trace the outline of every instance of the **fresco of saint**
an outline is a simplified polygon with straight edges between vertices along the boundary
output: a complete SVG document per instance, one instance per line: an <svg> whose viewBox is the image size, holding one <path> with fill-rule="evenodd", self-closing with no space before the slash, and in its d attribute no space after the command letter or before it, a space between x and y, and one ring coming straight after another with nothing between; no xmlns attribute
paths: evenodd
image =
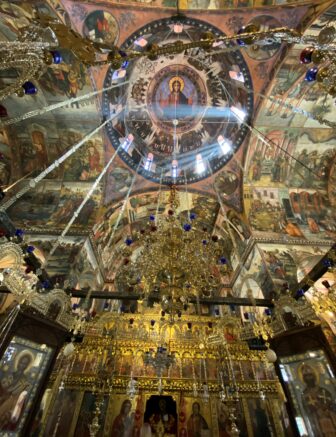
<svg viewBox="0 0 336 437"><path fill-rule="evenodd" d="M170 92L168 96L166 97L163 96L162 92L159 93L159 104L163 112L164 117L167 119L177 119L189 117L193 114L192 113L193 97L187 97L183 92L185 85L183 78L178 76L173 76L169 81L169 88Z"/></svg>

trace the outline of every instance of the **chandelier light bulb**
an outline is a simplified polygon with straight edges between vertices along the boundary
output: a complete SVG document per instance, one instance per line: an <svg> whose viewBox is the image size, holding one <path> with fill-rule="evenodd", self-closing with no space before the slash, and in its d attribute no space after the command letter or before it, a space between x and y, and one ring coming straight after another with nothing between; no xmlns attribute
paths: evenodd
<svg viewBox="0 0 336 437"><path fill-rule="evenodd" d="M274 350L270 349L267 349L266 353L266 357L269 362L271 363L275 363L277 360L277 356Z"/></svg>
<svg viewBox="0 0 336 437"><path fill-rule="evenodd" d="M75 347L73 343L71 342L72 343L68 343L65 347L63 351L63 354L66 358L67 357L71 356L74 352L75 351Z"/></svg>

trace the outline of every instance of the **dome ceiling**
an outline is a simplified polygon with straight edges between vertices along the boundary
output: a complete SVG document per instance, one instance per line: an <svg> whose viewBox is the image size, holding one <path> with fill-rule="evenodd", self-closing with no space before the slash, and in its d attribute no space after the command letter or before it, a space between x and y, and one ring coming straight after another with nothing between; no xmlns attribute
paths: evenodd
<svg viewBox="0 0 336 437"><path fill-rule="evenodd" d="M247 65L239 51L221 51L219 46L219 54L211 54L197 48L185 51L179 55L161 57L156 60L140 59L132 63L126 72L109 69L104 84L105 88L117 83L127 82L125 87L106 92L103 98L103 110L106 116L116 111L118 107L124 107L121 117L114 119L107 129L110 140L123 160L140 174L153 181L165 184L174 183L178 184L193 183L216 172L228 162L242 143L247 133L248 129L244 122L249 123L253 111L252 83ZM177 20L166 19L153 22L135 32L122 44L121 48L138 52L154 44L190 43L199 39L201 33L210 32L217 37L223 34L219 30L206 23L195 19ZM237 82L245 86L237 87ZM117 75L125 74L122 79Z"/></svg>

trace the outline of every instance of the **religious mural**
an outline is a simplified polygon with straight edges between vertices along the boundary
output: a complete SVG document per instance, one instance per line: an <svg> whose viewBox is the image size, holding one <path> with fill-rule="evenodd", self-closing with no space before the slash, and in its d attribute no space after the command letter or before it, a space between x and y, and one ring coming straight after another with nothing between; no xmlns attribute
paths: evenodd
<svg viewBox="0 0 336 437"><path fill-rule="evenodd" d="M0 432L2 435L13 436L19 435L24 425L28 414L33 404L39 386L44 376L44 373L51 359L53 352L51 348L22 338L15 335L9 344L0 360Z"/></svg>
<svg viewBox="0 0 336 437"><path fill-rule="evenodd" d="M249 150L249 156L250 158L248 171L245 174L245 182L251 182L255 186L272 186L273 184L277 186L285 186L285 182L287 179L289 168L289 162L285 159L286 155L286 151L289 153L293 152L295 145L295 133L288 131L284 132L280 130L275 130L263 132L267 137L269 145L266 145L260 138L254 138L251 142Z"/></svg>
<svg viewBox="0 0 336 437"><path fill-rule="evenodd" d="M163 214L165 212L167 205L167 196L165 192L162 192L159 197L155 194L150 193L139 196L132 197L129 201L129 215L132 225L138 222L144 223L148 221L150 215L156 215L157 209L159 214Z"/></svg>
<svg viewBox="0 0 336 437"><path fill-rule="evenodd" d="M95 10L87 15L84 21L83 30L83 34L95 42L104 43L111 46L115 43L118 36L118 25L116 20L111 13L103 10Z"/></svg>
<svg viewBox="0 0 336 437"><path fill-rule="evenodd" d="M15 181L23 177L36 176L70 147L80 140L99 121L95 101L91 98L65 106L55 111L41 114L37 119L21 121L19 130L15 126L2 128L0 132L0 183L3 187L10 182L10 176ZM61 166L48 175L48 179L56 180L61 182L42 181L24 197L14 204L9 212L16 223L22 226L36 225L42 227L56 210L56 214L52 218L56 227L62 226L62 219L67 220L67 214L63 214L64 194L72 196L72 205L77 203L69 191L60 196L60 185L64 175L64 181L92 181L97 177L103 167L104 160L101 136L96 136L86 143L74 159L70 159L65 167ZM7 98L5 104L8 115L12 117L19 116L31 110L33 100L38 109L64 100L73 98L91 91L91 85L85 68L71 52L61 50L62 63L50 65L46 72L36 84L39 91L36 96L26 96L20 99L14 95ZM21 7L14 3L5 2L1 9L3 12L1 16L14 32L28 23L33 13L32 5L25 2ZM38 13L55 17L55 12L47 5L38 4ZM57 13L66 18L66 14L57 1L52 1ZM87 123L83 123L84 112L77 112L84 107ZM10 153L19 159L11 160ZM89 209L97 204L91 205L89 200ZM63 205L57 205L60 199ZM11 193L20 187L16 186ZM68 209L73 211L73 206Z"/></svg>
<svg viewBox="0 0 336 437"><path fill-rule="evenodd" d="M92 248L92 245L89 239L86 239L85 243L78 254L76 258L70 265L70 270L69 274L68 279L69 286L74 286L80 289L89 289L98 290L102 288L103 284L103 278L95 255ZM97 303L97 310L99 307L99 303Z"/></svg>
<svg viewBox="0 0 336 437"><path fill-rule="evenodd" d="M122 208L122 204L121 202L116 205L107 209L101 217L96 223L93 228L94 236L94 243L101 258L103 266L108 273L113 265L113 253L110 252L113 245L114 251L118 250L118 246L124 244L122 238L124 227L128 224L127 215L125 210L120 212L120 208Z"/></svg>
<svg viewBox="0 0 336 437"><path fill-rule="evenodd" d="M28 227L33 222L38 226L44 226L54 212L56 214L58 204L60 196L61 183L45 180L47 181L41 181L35 188L31 190L9 208L8 212L10 217L17 225L22 224Z"/></svg>
<svg viewBox="0 0 336 437"><path fill-rule="evenodd" d="M32 12L28 6L28 8L22 7L17 4L13 2L2 2L0 6L0 11L1 17L3 21L9 28L13 33L16 33L18 29L22 28L28 25L29 21L32 16Z"/></svg>
<svg viewBox="0 0 336 437"><path fill-rule="evenodd" d="M58 246L53 254L49 257L49 253L56 241L56 236L40 236L29 234L26 237L26 242L35 247L34 254L42 263L46 263L45 268L50 277L61 284L67 279L70 273L72 266L75 262L78 254L82 248L84 243L84 237L65 237L63 241Z"/></svg>
<svg viewBox="0 0 336 437"><path fill-rule="evenodd" d="M224 211L225 215L224 217L223 212L220 208L216 221L216 226L215 228L221 238L219 242L223 247L223 253L227 254L229 258L228 261L229 266L234 269L238 267L241 258L247 246L248 241L251 236L251 232L245 218L244 218L243 214L239 214L235 211L227 208Z"/></svg>
<svg viewBox="0 0 336 437"><path fill-rule="evenodd" d="M61 50L60 53L64 61L59 64L52 64L48 69L46 73L41 77L40 82L43 88L44 92L48 93L50 99L54 100L54 97L65 96L68 98L73 98L78 96L83 91L88 91L90 85L85 68L77 59L71 51Z"/></svg>
<svg viewBox="0 0 336 437"><path fill-rule="evenodd" d="M17 154L21 158L12 162L12 172L15 180L25 176L35 176L71 147L81 140L86 132L74 122L70 123L60 122L52 114L45 114L44 118L38 122L27 121L23 122L23 129L15 133L11 128L0 129L1 166L0 170L4 180L8 180L10 169L7 162L10 158L10 151L13 156ZM95 179L103 167L103 148L101 138L94 135L91 140L86 143L62 165L48 174L47 179L62 180L64 175L64 181L89 181ZM77 110L73 108L68 108L63 115L69 115ZM15 102L10 101L9 110L17 106ZM96 119L93 114L91 120L87 127ZM93 110L92 104L88 109Z"/></svg>
<svg viewBox="0 0 336 437"><path fill-rule="evenodd" d="M270 274L267 268L260 252L257 246L254 246L244 263L241 269L240 274L233 287L233 293L241 297L258 298L271 298L274 292L274 285ZM245 312L245 310L242 306L242 311Z"/></svg>
<svg viewBox="0 0 336 437"><path fill-rule="evenodd" d="M316 435L331 436L336 433L335 394L334 375L331 369L330 364L325 354L322 350L313 350L304 354L281 358L280 363L281 373L284 383L288 386L295 412L298 427L301 432L311 437Z"/></svg>
<svg viewBox="0 0 336 437"><path fill-rule="evenodd" d="M335 153L328 143L329 133L324 129L311 129L301 134L295 129L286 131L285 136L279 131L267 131L267 138L275 144L281 145L281 150L277 151L265 146L263 142L257 139L253 142L250 151L250 165L245 177L244 195L246 212L250 223L256 235L271 231L273 235L278 234L296 238L321 239L333 238L335 233L334 224L334 214L331 207L332 203L332 196L328 196L329 174L334 161L333 157ZM286 157L283 148L293 156L292 164ZM312 137L319 146L318 151L311 141ZM320 141L326 141L322 146Z"/></svg>
<svg viewBox="0 0 336 437"><path fill-rule="evenodd" d="M162 180L166 183L172 180L171 172L172 160L178 156L175 179L177 183L194 182L210 175L228 162L232 155L231 151L236 151L243 142L247 127L239 122L239 117L249 118L253 103L250 95L245 89L251 88L251 82L247 67L243 59L235 52L229 52L225 58L216 53L207 58L199 49L192 49L172 58L168 56L150 60L144 59L134 64L129 72L129 84L125 96L121 94L119 89L104 94L103 102L104 110L111 113L127 100L127 105L122 119L115 119L108 127L109 137L115 149L122 145L119 155L130 166L146 177L156 182ZM162 42L172 43L177 39L173 23L161 21L154 33L150 25L142 29L138 36L126 41L122 47L138 51L150 44ZM189 20L178 32L181 41L186 42L197 38L199 26L219 34L217 29L212 29L206 24ZM237 88L227 73L234 67L241 73L245 87ZM114 83L122 82L125 75L120 76L110 69L105 80L106 87ZM200 162L199 171L195 169L193 155L205 147L210 150L198 155L199 160L205 159L206 163ZM132 135L132 147L124 141L130 131ZM150 161L142 166L141 159L146 159ZM227 83L223 88L221 80ZM223 130L225 126L225 139Z"/></svg>
<svg viewBox="0 0 336 437"><path fill-rule="evenodd" d="M59 201L57 209L51 216L48 221L48 225L52 227L64 227L68 223L83 201L87 193L92 185L88 183L84 184L78 183L64 183L61 188ZM101 188L99 185L96 190L82 208L73 225L75 227L85 227L93 224L95 213L101 198Z"/></svg>
<svg viewBox="0 0 336 437"><path fill-rule="evenodd" d="M300 281L307 275L329 249L331 246L323 246L319 247L311 246L304 246L277 244L265 244L261 243L259 246L268 271L276 287L282 289L283 286L287 286L291 289L295 289Z"/></svg>
<svg viewBox="0 0 336 437"><path fill-rule="evenodd" d="M6 101L6 108L11 115L18 115L18 113L26 112L31 109L31 103L32 99L41 107L49 103L61 100L65 97L69 98L78 96L82 91L87 93L90 89L90 85L85 68L77 59L72 52L61 49L62 62L58 64L53 64L49 66L46 72L38 82L37 86L39 90L38 94L33 97L28 96L20 99L14 96L9 97ZM3 2L1 8L0 12L2 20L1 27L10 31L10 29L3 27L5 22L9 27L14 32L30 23L33 15L33 7L41 15L55 18L58 14L69 24L69 17L57 0L50 1L55 10L48 4L40 2ZM74 104L78 108L83 105L87 107L88 101ZM14 35L8 35L8 39L13 39ZM63 108L60 112L66 112Z"/></svg>
<svg viewBox="0 0 336 437"><path fill-rule="evenodd" d="M275 78L271 90L269 99L267 98L264 106L258 117L258 123L262 126L267 126L292 127L321 128L328 129L327 126L314 123L309 115L311 114L315 116L320 115L334 121L334 115L332 110L333 98L321 92L317 84L309 84L304 78L306 71L306 67L298 62L299 55L305 46L296 45L292 50L282 65L279 72ZM292 107L295 109L299 107L299 111L293 111ZM313 32L314 28L309 31Z"/></svg>
<svg viewBox="0 0 336 437"><path fill-rule="evenodd" d="M22 176L30 176L34 171L39 172L43 170L54 159L59 156L60 150L56 139L58 135L56 129L53 118L48 117L47 120L36 122L32 122L27 125L25 129L17 133L17 135L11 138L11 146L15 147L15 143L19 143L20 147L18 152L21 159L20 159L18 164L21 177ZM58 174L56 172L50 177L54 177Z"/></svg>
<svg viewBox="0 0 336 437"><path fill-rule="evenodd" d="M195 9L208 10L215 10L219 9L226 10L229 8L243 8L255 6L276 6L280 4L292 3L291 0L179 0L179 6L181 10L186 9L197 10ZM110 3L123 4L129 6L137 6L155 8L171 8L176 10L177 0L115 0Z"/></svg>
<svg viewBox="0 0 336 437"><path fill-rule="evenodd" d="M263 238L266 234L270 237L280 238L318 240L335 238L335 217L333 207L333 191L334 183L332 174L335 160L334 131L324 124L318 124L312 118L321 117L335 122L332 97L321 92L317 84L311 84L304 80L306 67L297 61L304 45L296 45L291 50L276 75L260 110L255 125L261 135L256 135L250 144L245 168L244 189L245 210L255 236ZM331 23L331 15L325 14L320 17L307 32L316 35L326 22Z"/></svg>
<svg viewBox="0 0 336 437"><path fill-rule="evenodd" d="M234 209L238 212L242 212L243 208L242 193L242 182L243 174L241 165L238 158L238 154L229 162L223 171L217 173L213 181L213 188L216 193L217 197L219 197L224 204ZM243 151L239 151L242 153L239 153L243 155Z"/></svg>
<svg viewBox="0 0 336 437"><path fill-rule="evenodd" d="M243 80L245 88L250 86L248 69L239 57L230 54L227 61L216 55L204 56L196 50L173 60L164 58L152 61L144 59L141 63L142 75L137 75L139 66L126 72L132 81L126 92L129 103L125 109L126 129L116 122L113 126L121 135L118 145L127 138L126 145L137 163L135 143L143 143L147 151L163 159L175 150L186 156L186 162L203 145L224 149L225 145L220 137L220 123L215 122L218 108L229 108L233 98L238 109L249 109L249 95L235 84ZM40 116L33 121L22 121L22 129L11 132L6 128L1 135L1 152L4 156L0 163L0 178L3 184L9 183L11 173L14 180L33 172L39 172L82 138L88 130L98 124L97 102L91 98ZM55 182L55 186L48 182L39 184L29 197L18 201L9 211L14 221L21 225L64 227L87 192L86 182L93 182L103 167L106 156L112 152L99 134L92 138L62 166L49 175ZM53 15L57 14L68 22L71 14L74 28L95 41L112 44L118 39L119 32L123 32L124 44L141 50L141 45L153 42L150 29L144 28L141 38L126 42L130 24L137 29L137 12L123 12L113 6L100 10L89 6L54 0L49 3L56 12L39 4L40 12ZM6 107L12 117L30 109L32 97L40 107L92 91L91 84L100 86L103 79L96 71L90 78L84 68L71 53L62 50L63 63L51 65L39 82L38 96L21 98L19 106L17 96L7 98ZM113 214L115 204L108 210L108 205L125 196L132 180L132 172L119 163L109 170L103 194L107 210L102 212L104 217L112 215L113 219L107 226L101 219L94 227L99 251L103 256L106 270L110 270L113 261L110 255L112 245L121 246L129 227L121 233L122 226L131 224L131 229L141 230L147 219L145 209L127 206L127 213L119 221L118 214ZM326 197L321 197L316 186L316 195L310 192L306 200L316 206L309 217L297 214L297 222L275 213L273 222L280 223L280 229L274 229L284 235L319 239L325 229L332 238L333 232L333 217L328 215L329 207ZM227 170L216 175L215 188L222 200L240 212L240 182L241 172L239 160L231 160ZM284 168L285 158L269 152L269 160L259 172L258 155L250 182L257 186L260 172L262 181L279 186L290 171ZM31 15L31 8L20 7L19 2L11 7L4 5L2 13L11 30L7 27L8 36L27 23ZM188 210L194 211L210 229L216 213L217 204L205 196L199 196L197 204ZM101 198L97 195L91 198L74 224L74 228L92 227ZM180 8L204 8L211 9L243 6L244 2L202 1L180 1ZM268 205L263 217L261 210L248 215L253 232L263 232L270 223L265 217L269 211ZM226 18L217 24L234 31L250 20L244 13L241 17ZM114 108L114 99L123 103L123 90L107 92L104 100L109 110ZM233 233L239 253L243 251L242 237L247 235L246 229L242 232L242 225L237 222ZM277 47L272 47L267 55L250 47L249 56L265 61L277 53ZM251 19L266 28L277 25L277 20L263 14ZM133 3L142 7L175 7L171 1ZM191 22L185 25L190 37L197 37L199 29ZM177 34L167 22L167 30L172 31L167 43L176 37L186 39L184 32ZM218 77L218 70L229 72L220 78L229 93L224 95ZM289 202L294 202L296 185L294 180L292 189L288 190ZM157 127L152 137L146 134L149 121ZM233 142L240 140L233 128L232 134L226 132ZM325 208L319 217L315 209L323 204ZM20 153L21 160L11 160L11 154ZM244 222L246 218L232 216L231 220ZM156 211L154 199L147 213ZM65 181L60 194L58 181ZM112 83L120 83L121 79L114 76ZM280 193L280 205L287 202ZM231 68L224 68L223 62L229 62ZM212 171L218 171L218 164L213 164ZM204 216L207 209L215 211ZM270 136L275 141L279 133ZM211 185L203 184L208 191ZM23 145L18 150L16 142ZM163 179L170 175L163 172ZM182 178L189 176L179 172ZM136 189L141 188L137 180ZM220 113L221 119L227 115ZM163 208L159 204L159 213ZM173 124L178 119L179 125ZM318 165L320 160L313 161ZM83 116L87 122L83 124ZM205 167L209 170L206 160Z"/></svg>
<svg viewBox="0 0 336 437"><path fill-rule="evenodd" d="M238 186L239 180L238 175L230 171L226 172L222 172L217 176L215 181L216 187L224 197L232 194L236 189Z"/></svg>
<svg viewBox="0 0 336 437"><path fill-rule="evenodd" d="M133 177L132 171L130 170L121 163L118 162L118 165L112 168L110 168L107 174L106 181L104 196L104 204L108 205L118 199L125 197L129 188L131 185Z"/></svg>
<svg viewBox="0 0 336 437"><path fill-rule="evenodd" d="M94 181L101 172L104 166L103 164L104 156L102 140L100 136L97 136L92 138L66 161L64 165L64 181Z"/></svg>

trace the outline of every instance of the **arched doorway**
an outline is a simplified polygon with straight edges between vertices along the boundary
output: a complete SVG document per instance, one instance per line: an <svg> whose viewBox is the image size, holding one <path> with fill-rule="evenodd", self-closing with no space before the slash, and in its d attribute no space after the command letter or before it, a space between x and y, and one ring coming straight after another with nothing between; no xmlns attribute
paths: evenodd
<svg viewBox="0 0 336 437"><path fill-rule="evenodd" d="M149 423L151 428L153 436L159 436L168 434L172 436L177 436L177 408L176 403L171 396L166 396L152 395L146 403L146 407L144 417L144 424Z"/></svg>

